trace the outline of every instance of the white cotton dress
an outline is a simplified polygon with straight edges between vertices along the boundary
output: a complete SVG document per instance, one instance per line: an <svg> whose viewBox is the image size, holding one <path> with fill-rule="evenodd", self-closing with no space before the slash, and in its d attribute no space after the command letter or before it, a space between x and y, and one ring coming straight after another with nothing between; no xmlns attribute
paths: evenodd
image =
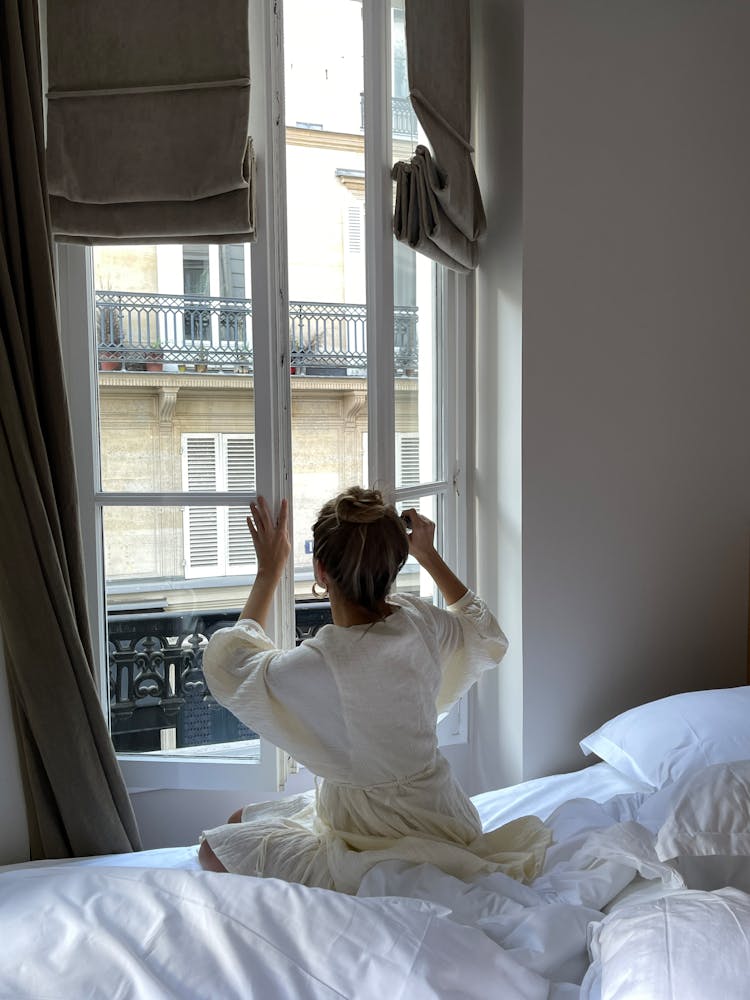
<svg viewBox="0 0 750 1000"><path fill-rule="evenodd" d="M525 817L483 834L477 811L455 780L437 745L436 717L465 693L483 671L498 665L508 642L486 605L470 592L446 611L407 595L391 595L392 614L375 624L344 627L329 624L294 650L279 651L257 623L248 619L214 633L204 653L203 670L214 697L258 733L284 749L319 777L315 793L246 806L240 823L221 825L202 835L228 872L272 877L355 894L368 868L385 859L432 864L460 879L495 869L528 881L539 871L552 834L536 817Z"/></svg>

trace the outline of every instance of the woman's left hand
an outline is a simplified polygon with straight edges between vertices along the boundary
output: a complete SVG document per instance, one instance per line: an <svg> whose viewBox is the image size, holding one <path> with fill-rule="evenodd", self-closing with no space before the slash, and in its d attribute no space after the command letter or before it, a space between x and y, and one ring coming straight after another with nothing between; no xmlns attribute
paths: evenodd
<svg viewBox="0 0 750 1000"><path fill-rule="evenodd" d="M291 548L288 532L288 505L285 499L281 501L278 517L275 521L264 497L259 495L257 502L250 505L251 515L246 520L255 548L258 564L257 575L267 574L277 580L281 577Z"/></svg>

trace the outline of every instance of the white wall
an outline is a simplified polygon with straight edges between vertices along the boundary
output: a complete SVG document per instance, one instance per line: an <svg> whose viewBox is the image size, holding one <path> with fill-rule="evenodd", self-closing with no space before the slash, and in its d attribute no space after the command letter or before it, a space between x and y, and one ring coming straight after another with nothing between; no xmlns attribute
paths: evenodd
<svg viewBox="0 0 750 1000"><path fill-rule="evenodd" d="M746 125L749 69L750 6L738 0L526 0L523 25L522 218L506 203L518 196L515 172L501 169L514 161L518 111L496 99L511 72L503 57L484 58L476 71L485 96L480 107L478 162L491 227L479 274L480 334L478 407L492 422L480 447L479 529L499 540L499 568L480 566L480 587L506 611L508 579L515 585L523 562L521 629L514 605L509 631L517 656L511 664L511 702L500 713L510 720L517 778L580 765L576 741L606 718L630 705L681 690L746 682L748 529L750 517L750 287L747 276L750 223L750 137ZM516 64L519 3L477 0L474 31L506 48L510 26ZM483 744L485 772L499 774L499 738ZM522 364L517 365L519 331L517 254L522 251ZM515 459L520 438L523 491L519 517ZM488 461L483 450L500 431L500 456ZM505 448L507 408L519 437ZM520 377L520 391L508 384L507 357ZM519 647L522 654L522 694L517 680Z"/></svg>
<svg viewBox="0 0 750 1000"><path fill-rule="evenodd" d="M29 848L24 799L19 766L18 756L10 707L3 647L2 634L0 634L0 787L1 791L0 806L0 864L10 864L29 860Z"/></svg>
<svg viewBox="0 0 750 1000"><path fill-rule="evenodd" d="M469 790L477 791L519 782L523 771L523 650L522 583L521 395L522 331L522 149L523 13L521 0L475 0L472 14L476 165L489 226L488 236L483 243L476 283L477 307L476 367L477 375L477 589L496 612L511 643L501 669L482 679L472 699L475 761L475 774Z"/></svg>

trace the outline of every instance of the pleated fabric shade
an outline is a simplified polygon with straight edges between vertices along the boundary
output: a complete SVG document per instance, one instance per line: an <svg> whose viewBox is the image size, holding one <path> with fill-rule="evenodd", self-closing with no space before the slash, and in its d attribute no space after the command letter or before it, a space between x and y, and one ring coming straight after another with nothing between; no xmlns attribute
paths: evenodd
<svg viewBox="0 0 750 1000"><path fill-rule="evenodd" d="M253 145L248 135L250 72L247 0L65 0L47 0L48 75L47 172L53 233L58 240L84 243L237 242L255 239Z"/></svg>
<svg viewBox="0 0 750 1000"><path fill-rule="evenodd" d="M477 267L477 240L486 227L483 205L472 160L470 86L470 37L469 0L405 0L405 18L408 76L412 105L432 148L420 145L411 160L396 163L393 169L396 191L393 227L396 237L416 250L456 271L467 272Z"/></svg>

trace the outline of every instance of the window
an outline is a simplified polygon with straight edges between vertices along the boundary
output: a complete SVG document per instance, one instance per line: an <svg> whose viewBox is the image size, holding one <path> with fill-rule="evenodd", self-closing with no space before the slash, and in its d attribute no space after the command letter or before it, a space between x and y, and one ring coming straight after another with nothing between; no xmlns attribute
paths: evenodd
<svg viewBox="0 0 750 1000"><path fill-rule="evenodd" d="M439 543L458 572L465 575L468 436L459 414L467 398L465 366L456 331L467 337L466 283L392 241L392 189L387 179L391 162L409 155L419 137L396 111L391 88L401 69L385 60L392 25L397 44L403 3L285 0L284 22L266 0L253 0L251 128L259 164L258 242L254 245L210 244L59 248L61 314L75 434L90 609L99 642L103 698L111 707L112 731L127 781L140 787L243 788L250 798L282 788L290 761L214 705L201 677L201 653L212 631L236 619L256 567L245 520L248 504L260 492L275 506L284 495L292 500L293 557L275 602L271 632L281 646L321 625L323 611L312 603L311 526L323 501L341 489L364 480L390 491L400 506L417 506L438 524ZM438 601L430 580L410 559L396 585ZM465 732L465 714L446 720L448 742ZM363 93L368 126L363 135L359 109Z"/></svg>
<svg viewBox="0 0 750 1000"><path fill-rule="evenodd" d="M185 578L191 578L248 574L255 571L256 563L253 546L246 525L247 507L188 507L184 511L184 528ZM182 439L183 489L187 492L240 492L250 495L255 494L255 443L252 435L231 434L183 434Z"/></svg>

